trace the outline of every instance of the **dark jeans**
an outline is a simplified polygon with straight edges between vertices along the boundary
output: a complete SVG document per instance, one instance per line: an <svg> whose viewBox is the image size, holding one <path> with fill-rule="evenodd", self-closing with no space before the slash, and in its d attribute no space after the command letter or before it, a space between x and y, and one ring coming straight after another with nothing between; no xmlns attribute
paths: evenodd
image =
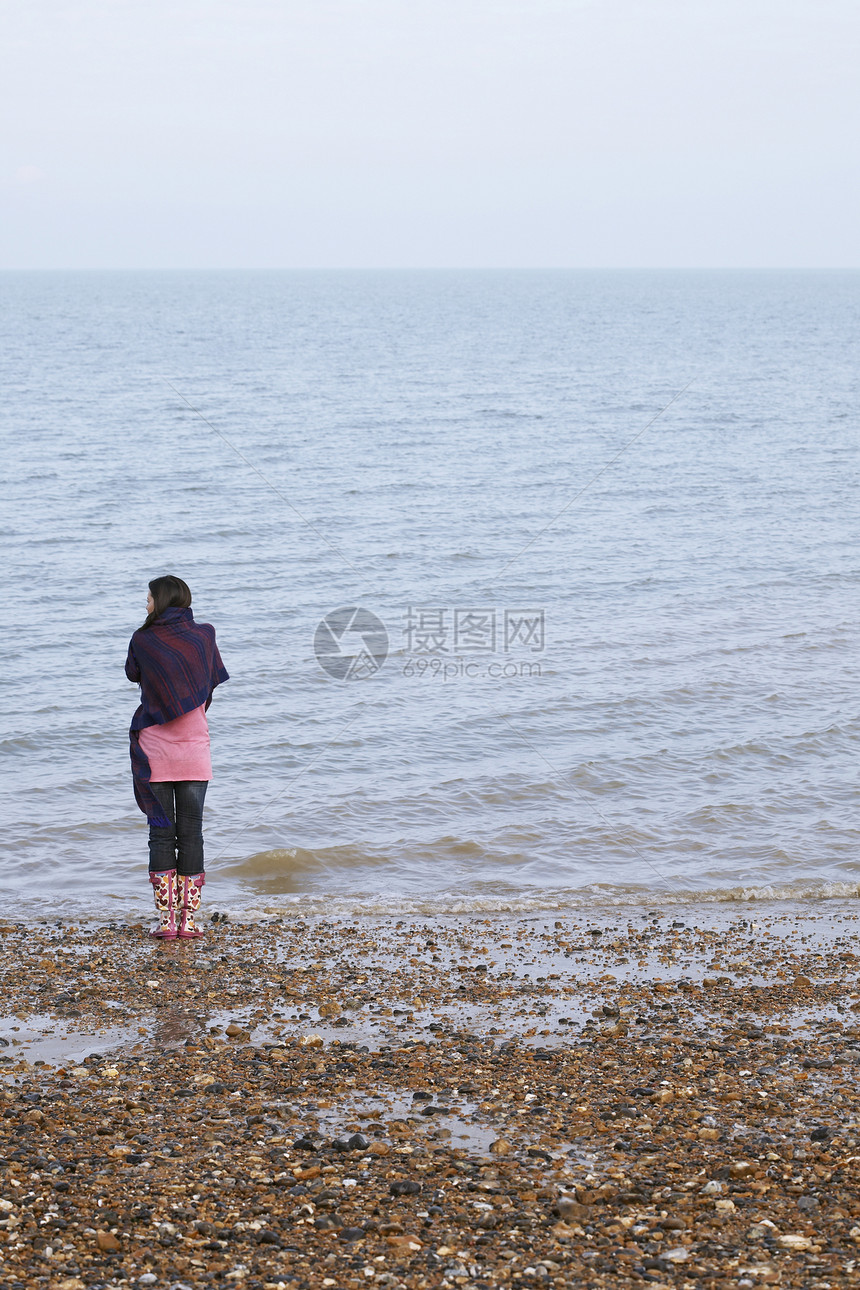
<svg viewBox="0 0 860 1290"><path fill-rule="evenodd" d="M149 845L149 872L161 872L177 868L179 875L195 875L204 872L202 818L208 781L151 782L150 787L171 823L170 828L163 828L150 824Z"/></svg>

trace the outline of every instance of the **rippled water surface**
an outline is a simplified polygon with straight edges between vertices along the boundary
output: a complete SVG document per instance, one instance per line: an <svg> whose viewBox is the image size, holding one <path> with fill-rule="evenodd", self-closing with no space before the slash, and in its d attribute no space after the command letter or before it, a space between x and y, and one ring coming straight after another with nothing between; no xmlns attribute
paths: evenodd
<svg viewBox="0 0 860 1290"><path fill-rule="evenodd" d="M544 908L597 900L626 902L855 893L858 882L858 354L860 275L853 273L319 273L2 275L3 382L2 887L7 914L127 914L147 904L145 823L131 796L126 730L138 698L122 673L128 637L142 619L148 578L173 571L192 584L196 617L214 622L230 677L209 711L215 773L207 807L208 900L223 907L422 912ZM314 632L326 613L354 605L374 613L386 627L390 654L375 674L334 680L314 658Z"/></svg>

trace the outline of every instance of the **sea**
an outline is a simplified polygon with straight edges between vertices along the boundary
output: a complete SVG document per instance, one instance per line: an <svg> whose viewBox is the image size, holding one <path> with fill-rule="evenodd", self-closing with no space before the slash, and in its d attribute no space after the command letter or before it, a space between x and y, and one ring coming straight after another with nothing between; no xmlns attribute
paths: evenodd
<svg viewBox="0 0 860 1290"><path fill-rule="evenodd" d="M237 917L428 917L781 901L849 900L860 892L860 654L860 435L858 431L860 272L830 271L345 271L3 273L0 277L3 589L0 678L0 911L7 920L134 920L149 911L146 823L132 796L127 731L139 694L123 673L129 638L144 618L148 580L172 572L190 583L196 619L213 623L230 680L216 690L209 714L214 770L206 805L207 908Z"/></svg>

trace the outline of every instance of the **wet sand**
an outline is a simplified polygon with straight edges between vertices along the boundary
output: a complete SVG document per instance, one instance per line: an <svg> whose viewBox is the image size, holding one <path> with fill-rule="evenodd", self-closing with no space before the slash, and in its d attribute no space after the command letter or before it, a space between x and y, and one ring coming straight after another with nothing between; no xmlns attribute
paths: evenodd
<svg viewBox="0 0 860 1290"><path fill-rule="evenodd" d="M860 992L856 905L827 902L813 909L729 907L490 920L216 923L201 944L150 942L143 926L3 925L5 1015L0 1023L0 1285L76 1289L83 1286L414 1287L709 1285L832 1287L857 1283L860 1266Z"/></svg>

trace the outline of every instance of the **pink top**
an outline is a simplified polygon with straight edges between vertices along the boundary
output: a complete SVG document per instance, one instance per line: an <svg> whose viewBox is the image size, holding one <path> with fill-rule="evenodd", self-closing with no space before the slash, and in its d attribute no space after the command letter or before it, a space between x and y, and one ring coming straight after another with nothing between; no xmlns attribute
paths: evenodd
<svg viewBox="0 0 860 1290"><path fill-rule="evenodd" d="M212 773L208 724L204 706L200 707L168 723L146 727L140 731L140 746L150 763L152 782L170 782L190 780L207 781L212 780Z"/></svg>

